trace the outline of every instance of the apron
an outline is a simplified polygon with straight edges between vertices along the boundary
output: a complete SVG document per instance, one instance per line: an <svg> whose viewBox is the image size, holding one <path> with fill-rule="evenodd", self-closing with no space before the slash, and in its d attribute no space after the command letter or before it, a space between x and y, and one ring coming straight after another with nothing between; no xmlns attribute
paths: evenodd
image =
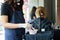
<svg viewBox="0 0 60 40"><path fill-rule="evenodd" d="M23 28L19 28L13 29L5 28L5 40L22 40L23 35L25 34L25 29ZM20 23L25 23L24 17L23 16L23 12L19 11L15 10L17 11L14 11L12 16L11 19L10 23L17 23L15 24Z"/></svg>

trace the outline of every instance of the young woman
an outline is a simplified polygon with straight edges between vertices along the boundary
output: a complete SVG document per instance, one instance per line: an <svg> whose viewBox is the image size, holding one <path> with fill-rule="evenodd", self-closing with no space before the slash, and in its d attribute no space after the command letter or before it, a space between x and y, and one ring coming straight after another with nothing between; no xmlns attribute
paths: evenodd
<svg viewBox="0 0 60 40"><path fill-rule="evenodd" d="M51 30L51 23L48 19L47 17L47 13L45 7L40 6L36 9L36 13L34 14L36 14L36 18L33 23L33 26L39 30L39 29L45 28L46 31ZM42 30L40 30L40 31L41 31Z"/></svg>
<svg viewBox="0 0 60 40"><path fill-rule="evenodd" d="M22 37L25 33L25 29L23 28L26 28L28 26L29 29L31 26L30 24L26 23L25 22L23 15L24 17L23 12L22 10L24 9L22 9L24 1L22 0L17 1L19 0L4 0L6 1L2 4L1 13L3 26L5 29L5 40L22 40Z"/></svg>
<svg viewBox="0 0 60 40"><path fill-rule="evenodd" d="M34 27L32 28L31 30L33 31L34 30L37 29L38 30L38 32L41 32L41 29L43 29L44 27L45 31L48 31L51 30L51 22L47 19L47 13L44 7L40 6L36 9L36 12L35 15L36 15L36 19L33 20L33 21L31 22L32 26ZM34 29L32 30L32 29Z"/></svg>
<svg viewBox="0 0 60 40"><path fill-rule="evenodd" d="M34 5L33 7L30 14L31 15L31 19L35 19L36 17L35 13L36 9L36 7Z"/></svg>
<svg viewBox="0 0 60 40"><path fill-rule="evenodd" d="M51 40L52 36L51 28L51 24L49 20L47 18L47 13L45 9L45 7L39 6L36 10L35 16L36 14L36 19L35 19L31 22L32 26L32 29L29 29L29 34L27 35L26 33L26 40ZM32 34L32 35L31 36L31 34Z"/></svg>

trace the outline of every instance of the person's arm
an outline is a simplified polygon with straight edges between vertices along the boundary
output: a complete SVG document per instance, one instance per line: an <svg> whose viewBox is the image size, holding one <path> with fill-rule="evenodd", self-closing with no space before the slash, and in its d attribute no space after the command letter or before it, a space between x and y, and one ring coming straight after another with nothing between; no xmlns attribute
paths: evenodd
<svg viewBox="0 0 60 40"><path fill-rule="evenodd" d="M8 16L10 15L9 11L10 11L9 7L10 8L7 4L2 4L1 11L2 20L2 24L4 28L22 28L23 27L24 28L29 26L30 28L30 24L24 23L26 24L20 24L8 23L8 19L9 21Z"/></svg>
<svg viewBox="0 0 60 40"><path fill-rule="evenodd" d="M8 16L4 15L2 15L2 24L4 28L22 28L23 26L26 27L28 25L26 24L18 24L8 23ZM20 27L20 25L21 25L21 26Z"/></svg>

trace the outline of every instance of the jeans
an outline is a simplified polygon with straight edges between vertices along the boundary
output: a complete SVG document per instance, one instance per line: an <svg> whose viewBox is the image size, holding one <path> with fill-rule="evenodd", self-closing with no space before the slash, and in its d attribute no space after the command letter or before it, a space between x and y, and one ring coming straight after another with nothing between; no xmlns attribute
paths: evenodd
<svg viewBox="0 0 60 40"><path fill-rule="evenodd" d="M38 33L34 35L26 34L25 36L25 40L51 40L52 38L52 32L50 31L49 31L42 33Z"/></svg>

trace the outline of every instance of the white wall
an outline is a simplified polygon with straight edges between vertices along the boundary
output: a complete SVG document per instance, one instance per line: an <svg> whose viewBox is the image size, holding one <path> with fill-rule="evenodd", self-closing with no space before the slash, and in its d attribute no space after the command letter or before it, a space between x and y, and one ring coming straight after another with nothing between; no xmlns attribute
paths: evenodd
<svg viewBox="0 0 60 40"><path fill-rule="evenodd" d="M44 6L44 0L39 0L39 6Z"/></svg>
<svg viewBox="0 0 60 40"><path fill-rule="evenodd" d="M4 0L0 0L0 2L2 2L3 4Z"/></svg>
<svg viewBox="0 0 60 40"><path fill-rule="evenodd" d="M4 1L5 0L0 0L0 40L4 40L5 39L4 35L5 37L4 33L4 29L1 24L1 5Z"/></svg>
<svg viewBox="0 0 60 40"><path fill-rule="evenodd" d="M38 7L39 3L38 5L39 1L38 3L39 0L28 0L28 11L27 12L29 17L28 18L30 21L30 12L33 6L34 6Z"/></svg>

